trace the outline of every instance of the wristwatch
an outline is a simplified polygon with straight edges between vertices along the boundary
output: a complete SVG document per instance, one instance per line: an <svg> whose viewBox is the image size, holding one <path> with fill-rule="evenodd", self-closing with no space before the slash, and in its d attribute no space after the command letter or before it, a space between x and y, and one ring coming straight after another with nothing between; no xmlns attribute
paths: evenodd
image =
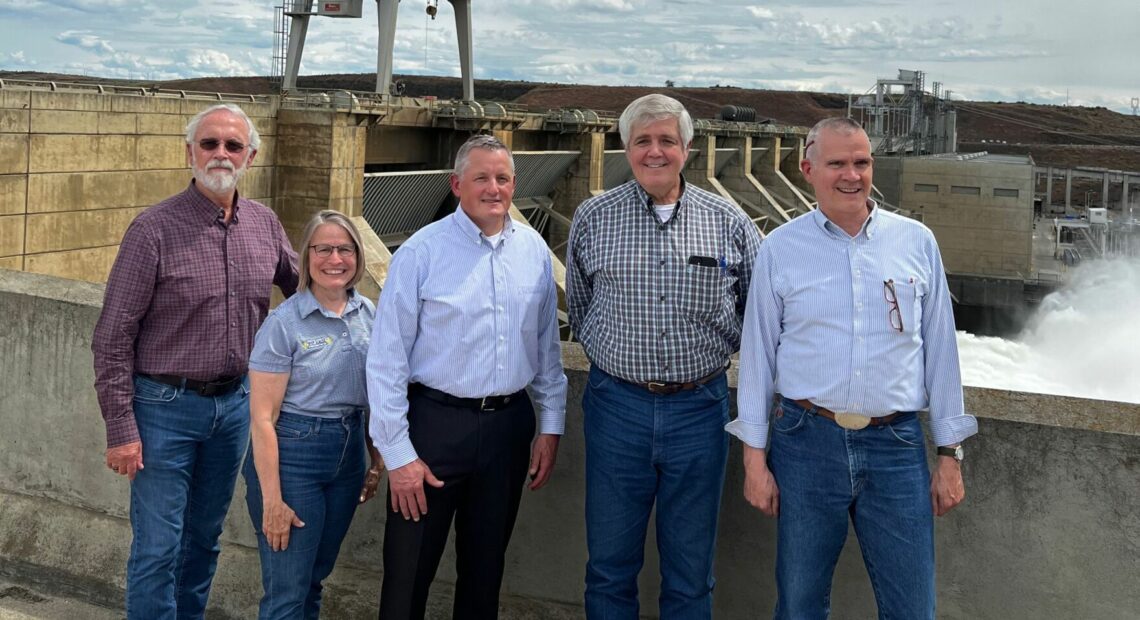
<svg viewBox="0 0 1140 620"><path fill-rule="evenodd" d="M954 447L941 446L937 448L937 454L940 456L946 456L954 458L959 463L963 462L964 455L964 451L961 445Z"/></svg>

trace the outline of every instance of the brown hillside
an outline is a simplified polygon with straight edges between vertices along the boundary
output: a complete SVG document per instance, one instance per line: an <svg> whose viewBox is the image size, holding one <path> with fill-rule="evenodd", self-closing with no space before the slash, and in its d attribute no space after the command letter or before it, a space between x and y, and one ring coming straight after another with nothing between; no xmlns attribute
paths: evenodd
<svg viewBox="0 0 1140 620"><path fill-rule="evenodd" d="M1140 171L1140 117L1121 114L1106 109L1032 104L954 101L958 122L959 150L1032 155L1037 164L1064 167L1087 166ZM479 99L522 104L537 112L560 108L586 108L619 113L633 99L652 92L664 92L683 102L695 118L714 118L724 105L742 105L754 108L759 118L782 124L809 126L825 117L844 114L848 96L841 94L743 89L734 87L674 88L640 86L612 87L491 80L476 80L476 92ZM126 85L130 86L239 94L270 94L276 91L267 77L221 77L152 82L41 73L0 71L0 80L31 80ZM452 77L397 75L409 96L433 96L443 99L458 99L463 95L460 79ZM303 75L298 79L300 89L373 91L376 74Z"/></svg>

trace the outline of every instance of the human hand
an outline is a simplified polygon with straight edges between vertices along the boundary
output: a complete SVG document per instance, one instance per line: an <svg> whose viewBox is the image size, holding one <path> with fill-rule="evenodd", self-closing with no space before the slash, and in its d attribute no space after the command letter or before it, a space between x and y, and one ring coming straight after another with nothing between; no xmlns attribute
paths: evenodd
<svg viewBox="0 0 1140 620"><path fill-rule="evenodd" d="M132 482L138 470L144 469L142 457L141 440L107 449L105 454L106 464L115 473L127 476Z"/></svg>
<svg viewBox="0 0 1140 620"><path fill-rule="evenodd" d="M533 442L528 474L531 480L528 488L533 491L540 489L545 485L549 478L556 462L557 451L561 435L549 434L540 434Z"/></svg>
<svg viewBox="0 0 1140 620"><path fill-rule="evenodd" d="M766 463L766 450L754 448L744 445L744 467L745 471L744 496L749 503L767 516L776 517L779 513L779 493L777 485Z"/></svg>
<svg viewBox="0 0 1140 620"><path fill-rule="evenodd" d="M389 470L389 483L392 511L401 513L406 520L411 519L418 522L421 515L427 513L427 504L423 486L425 482L437 488L443 487L444 483L435 477L422 459L418 459L398 468Z"/></svg>
<svg viewBox="0 0 1140 620"><path fill-rule="evenodd" d="M359 503L363 504L376 495L379 483L382 476L384 465L382 460L374 460L367 472L361 491L359 498Z"/></svg>
<svg viewBox="0 0 1140 620"><path fill-rule="evenodd" d="M264 501L262 530L272 551L281 551L287 549L292 527L304 527L304 523L287 504L278 499L274 501Z"/></svg>
<svg viewBox="0 0 1140 620"><path fill-rule="evenodd" d="M932 476L931 491L932 510L936 516L943 516L964 500L965 494L960 463L952 457L946 456L938 456L935 470Z"/></svg>

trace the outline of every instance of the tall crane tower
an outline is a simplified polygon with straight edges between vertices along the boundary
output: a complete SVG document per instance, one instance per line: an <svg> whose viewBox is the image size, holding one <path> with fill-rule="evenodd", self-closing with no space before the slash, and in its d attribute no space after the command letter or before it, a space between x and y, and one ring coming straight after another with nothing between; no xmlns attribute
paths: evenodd
<svg viewBox="0 0 1140 620"><path fill-rule="evenodd" d="M275 33L280 42L275 47L275 70L281 71L281 91L295 90L309 19L314 16L358 18L362 16L363 0L284 0ZM376 0L378 7L378 22L379 42L377 56L377 76L375 92L388 97L392 78L393 55L399 0ZM448 0L454 6L464 101L474 101L471 0ZM434 20L439 0L427 0L427 12Z"/></svg>

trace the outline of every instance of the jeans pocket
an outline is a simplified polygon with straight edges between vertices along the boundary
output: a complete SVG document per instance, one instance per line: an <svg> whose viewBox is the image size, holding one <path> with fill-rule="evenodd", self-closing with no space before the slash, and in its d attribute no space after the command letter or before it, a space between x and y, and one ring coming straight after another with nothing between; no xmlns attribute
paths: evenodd
<svg viewBox="0 0 1140 620"><path fill-rule="evenodd" d="M282 415L278 419L275 425L276 434L279 441L284 440L300 440L309 437L313 431L313 423L298 418L302 416L292 416Z"/></svg>
<svg viewBox="0 0 1140 620"><path fill-rule="evenodd" d="M142 377L136 377L134 384L134 400L145 403L158 404L163 404L173 402L178 396L181 388L165 384Z"/></svg>
<svg viewBox="0 0 1140 620"><path fill-rule="evenodd" d="M777 404L772 411L771 420L771 426L774 431L783 434L791 434L800 430L805 426L808 416L807 412L800 408L796 407L785 407L781 404Z"/></svg>
<svg viewBox="0 0 1140 620"><path fill-rule="evenodd" d="M907 447L920 447L923 443L924 439L922 429L917 417L915 416L903 421L886 425L893 438L899 443Z"/></svg>
<svg viewBox="0 0 1140 620"><path fill-rule="evenodd" d="M613 380L609 374L597 368L592 368L588 376L588 387L595 390L603 388Z"/></svg>

